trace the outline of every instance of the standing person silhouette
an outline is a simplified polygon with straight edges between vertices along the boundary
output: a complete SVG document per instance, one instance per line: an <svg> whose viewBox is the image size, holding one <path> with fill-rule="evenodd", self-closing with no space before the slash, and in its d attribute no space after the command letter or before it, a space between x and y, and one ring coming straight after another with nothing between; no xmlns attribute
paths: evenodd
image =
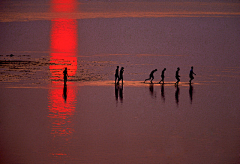
<svg viewBox="0 0 240 164"><path fill-rule="evenodd" d="M153 74L158 70L156 69L152 71L151 72L148 79L145 79L144 84L145 82L145 81L150 80L152 84L152 81L154 78Z"/></svg>
<svg viewBox="0 0 240 164"><path fill-rule="evenodd" d="M63 70L64 80L64 84L66 84L67 80L68 73L67 72L67 68L66 66L64 72Z"/></svg>
<svg viewBox="0 0 240 164"><path fill-rule="evenodd" d="M119 66L117 66L117 68L115 72L115 83L116 85L116 80L120 79L119 78Z"/></svg>
<svg viewBox="0 0 240 164"><path fill-rule="evenodd" d="M165 78L164 74L166 70L166 69L165 67L162 71L161 78L162 78L160 82L159 83L163 82L164 85L164 78Z"/></svg>
<svg viewBox="0 0 240 164"><path fill-rule="evenodd" d="M177 83L176 81L175 85L179 85L178 84L180 80L179 77L180 77L179 73L180 69L178 66L175 77L177 79Z"/></svg>
<svg viewBox="0 0 240 164"><path fill-rule="evenodd" d="M192 65L189 75L190 79L189 82L191 85L191 81L194 79L193 74L196 75L193 71L193 67Z"/></svg>
<svg viewBox="0 0 240 164"><path fill-rule="evenodd" d="M122 80L122 85L123 83L123 77L124 67L121 67L120 71L120 75L118 79L118 83L119 85L119 81Z"/></svg>

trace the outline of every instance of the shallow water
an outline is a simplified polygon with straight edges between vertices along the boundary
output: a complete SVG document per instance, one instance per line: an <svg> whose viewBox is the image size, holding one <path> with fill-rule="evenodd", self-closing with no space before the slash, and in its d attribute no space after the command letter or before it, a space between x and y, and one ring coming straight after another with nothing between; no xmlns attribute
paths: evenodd
<svg viewBox="0 0 240 164"><path fill-rule="evenodd" d="M89 2L62 4L39 2L35 5L27 1L20 1L23 8L17 8L20 4L10 1L1 3L0 7L7 6L0 13L0 80L1 84L0 89L1 114L0 119L0 157L1 163L225 163L239 163L240 155L239 103L240 81L239 51L240 39L239 3L209 3L205 2L200 5L196 3L123 3L101 3ZM124 84L114 85L114 73L117 65L124 68ZM157 68L153 84L143 82L151 71ZM188 84L190 67L194 65L195 78L192 85ZM67 66L69 76L67 86L64 85L62 71ZM179 86L175 86L175 71L179 66L181 79ZM159 84L162 68L166 68L164 85ZM192 8L188 12L182 11Z"/></svg>
<svg viewBox="0 0 240 164"><path fill-rule="evenodd" d="M67 93L64 97L64 85L57 83L48 87L38 88L1 88L2 113L1 118L1 138L2 142L1 149L2 160L8 163L15 163L19 162L28 163L130 163L202 163L208 162L213 163L239 163L239 139L240 135L239 124L239 98L231 95L239 92L239 88L224 84L220 85L204 85L180 86L179 87L154 85L144 84L137 87L131 85L115 88L113 84L80 86L74 82L66 86Z"/></svg>

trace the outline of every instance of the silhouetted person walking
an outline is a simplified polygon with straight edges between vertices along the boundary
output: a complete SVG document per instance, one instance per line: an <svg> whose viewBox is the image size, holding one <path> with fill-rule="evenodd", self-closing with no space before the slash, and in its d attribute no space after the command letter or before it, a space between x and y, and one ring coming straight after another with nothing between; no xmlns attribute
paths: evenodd
<svg viewBox="0 0 240 164"><path fill-rule="evenodd" d="M162 78L160 82L159 83L163 82L164 85L164 78L165 78L164 74L166 70L166 69L165 67L162 71L161 78Z"/></svg>
<svg viewBox="0 0 240 164"><path fill-rule="evenodd" d="M145 82L145 81L150 80L152 84L152 81L154 78L153 74L158 70L156 69L152 71L151 72L148 79L145 79L144 84Z"/></svg>
<svg viewBox="0 0 240 164"><path fill-rule="evenodd" d="M191 85L191 81L194 79L193 75L197 75L193 72L193 66L192 66L189 74L190 80L189 81Z"/></svg>
<svg viewBox="0 0 240 164"><path fill-rule="evenodd" d="M179 77L180 77L179 73L180 69L178 66L175 77L177 79L177 83L176 81L175 85L179 85L178 84L180 80Z"/></svg>
<svg viewBox="0 0 240 164"><path fill-rule="evenodd" d="M122 80L122 85L123 83L123 77L124 67L121 67L120 71L120 75L118 79L118 83L119 85L119 81Z"/></svg>
<svg viewBox="0 0 240 164"><path fill-rule="evenodd" d="M119 78L119 66L117 66L117 68L115 72L115 85L116 83L116 82Z"/></svg>
<svg viewBox="0 0 240 164"><path fill-rule="evenodd" d="M67 81L67 75L68 77L67 68L66 66L64 72L63 70L64 79L64 83L68 82Z"/></svg>

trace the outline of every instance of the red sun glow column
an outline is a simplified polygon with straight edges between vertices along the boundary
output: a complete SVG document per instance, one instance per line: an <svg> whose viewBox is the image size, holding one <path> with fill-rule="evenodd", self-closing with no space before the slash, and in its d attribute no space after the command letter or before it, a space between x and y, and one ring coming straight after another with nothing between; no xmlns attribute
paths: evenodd
<svg viewBox="0 0 240 164"><path fill-rule="evenodd" d="M77 68L77 59L76 55L77 51L77 20L67 18L68 17L63 14L68 14L73 12L76 10L76 6L77 6L76 0L52 0L51 5L52 3L52 12L56 14L62 14L60 15L66 18L59 18L58 18L51 21L51 55L50 61L53 63L49 68L52 76L51 79L54 80L62 80L63 78L63 73L62 73L65 67L69 68L68 69L68 74L71 79L71 76L75 75Z"/></svg>
<svg viewBox="0 0 240 164"><path fill-rule="evenodd" d="M49 68L52 76L52 80L62 80L63 78L63 71L66 66L68 69L68 74L71 79L71 76L75 75L77 68L77 59L76 55L77 49L77 21L72 19L55 19L57 20L52 20L51 35L51 56L50 60L52 64Z"/></svg>
<svg viewBox="0 0 240 164"><path fill-rule="evenodd" d="M57 15L62 15L64 18L59 18L51 20L50 47L51 51L50 56L50 61L51 65L49 67L50 70L52 83L49 92L49 116L51 126L50 128L52 137L50 153L52 159L58 161L60 158L62 161L70 159L70 154L69 145L74 129L73 119L74 117L76 101L76 90L75 86L71 85L71 81L67 82L67 85L63 85L63 71L67 66L69 78L71 80L71 76L74 76L77 70L77 29L77 20L65 18L65 17L64 14L70 13L75 11L76 5L76 0L51 0L51 12Z"/></svg>

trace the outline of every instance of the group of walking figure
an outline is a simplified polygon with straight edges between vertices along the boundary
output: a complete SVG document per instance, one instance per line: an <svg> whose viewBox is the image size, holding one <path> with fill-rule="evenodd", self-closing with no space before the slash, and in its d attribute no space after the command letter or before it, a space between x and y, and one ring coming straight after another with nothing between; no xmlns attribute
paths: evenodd
<svg viewBox="0 0 240 164"><path fill-rule="evenodd" d="M115 84L119 84L119 83L121 80L123 85L123 77L124 67L121 67L120 72L119 71L119 66L117 66L117 68L115 72ZM145 79L144 83L149 80L150 80L151 84L154 78L154 74L157 70L158 69L154 69L150 74L148 79ZM175 85L179 85L178 84L180 80L180 76L179 74L180 68L178 67L176 72L175 77L177 81L176 81ZM189 81L190 85L193 79L194 79L193 75L197 75L193 72L193 66L192 66L189 74L189 78L191 79ZM166 68L165 68L162 70L161 77L162 78L159 83L161 84L161 81L163 85L164 83L164 81ZM64 84L66 84L67 80L68 73L67 72L67 68L65 68L64 72L63 70L64 80Z"/></svg>
<svg viewBox="0 0 240 164"><path fill-rule="evenodd" d="M175 85L179 85L178 84L180 80L180 76L179 74L180 68L178 67L176 72L175 77L177 81L176 81ZM151 84L154 78L153 74L158 70L156 69L154 70L150 73L150 74L148 79L145 79L144 83L145 82L148 80L150 80ZM194 79L193 75L197 75L193 72L193 66L192 66L189 74L189 78L191 79L189 81L190 85L193 79ZM166 69L165 67L162 71L161 78L162 78L159 83L161 83L161 81L164 85L164 81L165 75L164 76Z"/></svg>
<svg viewBox="0 0 240 164"><path fill-rule="evenodd" d="M121 67L120 72L119 74L119 66L117 66L117 68L115 72L115 84L119 84L119 81L122 81L123 84L123 77L124 67Z"/></svg>
<svg viewBox="0 0 240 164"><path fill-rule="evenodd" d="M121 67L120 74L119 73L119 67L118 65L115 73L115 84L119 84L119 82L121 79L123 84L123 75L124 67ZM156 69L155 69L152 71L151 72L148 79L145 79L144 83L149 80L150 80L151 84L154 78L154 73L158 70ZM180 68L178 67L176 72L175 77L177 81L176 81L175 85L179 85L178 84L180 80L180 76L179 74ZM193 66L192 66L189 74L189 78L190 78L189 82L191 85L191 83L194 78L193 74L194 75L196 75L193 71ZM159 83L160 85L161 83L164 84L164 81L166 68L165 67L162 71L161 75L161 79Z"/></svg>

